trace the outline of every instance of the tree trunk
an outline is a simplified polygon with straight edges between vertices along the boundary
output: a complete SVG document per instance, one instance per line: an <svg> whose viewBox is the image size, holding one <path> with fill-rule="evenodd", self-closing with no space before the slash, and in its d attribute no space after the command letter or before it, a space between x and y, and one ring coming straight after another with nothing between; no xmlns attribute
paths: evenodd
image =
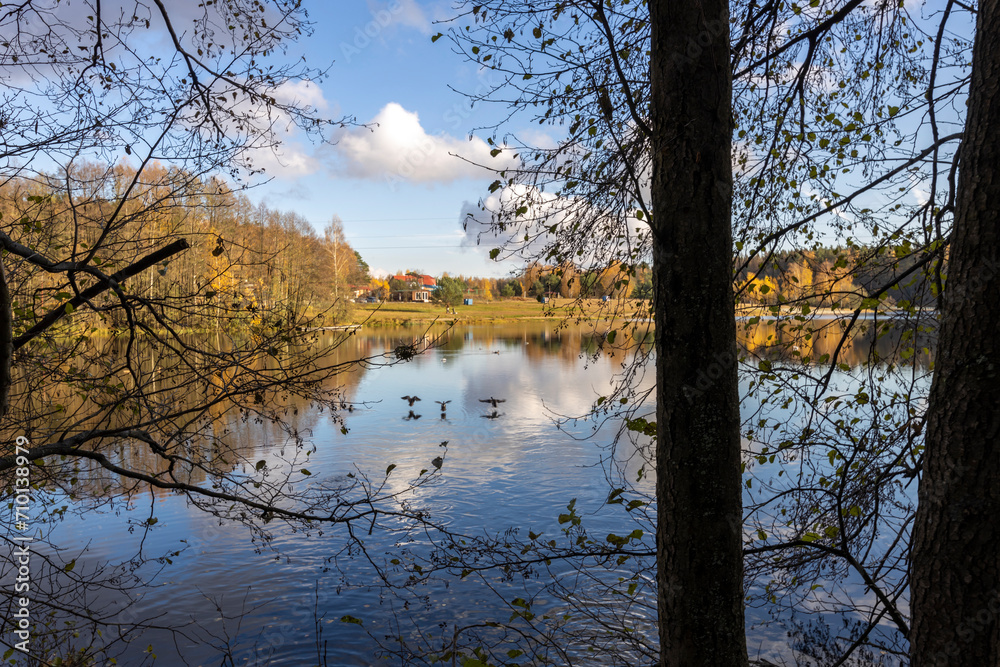
<svg viewBox="0 0 1000 667"><path fill-rule="evenodd" d="M1000 664L1000 421L1000 203L1000 10L1000 1L984 0L979 7L965 135L962 142L954 228L952 233L943 311L927 418L925 451L912 544L911 585L911 666L996 667Z"/></svg>
<svg viewBox="0 0 1000 667"><path fill-rule="evenodd" d="M0 417L5 416L9 408L11 384L12 384L11 367L13 352L13 324L12 301L3 264L0 260Z"/></svg>
<svg viewBox="0 0 1000 667"><path fill-rule="evenodd" d="M744 632L739 404L736 367L737 357L732 279L731 191L731 82L728 4L722 0L654 1L649 2L652 31L650 72L653 175L651 190L656 304L657 396L658 608L661 650L660 665L678 667L727 667L748 664Z"/></svg>

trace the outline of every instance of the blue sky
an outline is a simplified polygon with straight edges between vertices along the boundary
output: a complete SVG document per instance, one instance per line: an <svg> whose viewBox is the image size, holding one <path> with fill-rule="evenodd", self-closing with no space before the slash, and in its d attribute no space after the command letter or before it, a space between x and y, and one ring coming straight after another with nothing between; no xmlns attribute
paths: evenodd
<svg viewBox="0 0 1000 667"><path fill-rule="evenodd" d="M332 117L354 116L358 122L379 124L341 131L334 145L312 145L300 131L284 135L282 164L269 160L267 171L272 181L251 191L250 197L275 209L298 212L320 230L335 213L342 219L347 238L374 270L418 269L434 275L445 273L500 277L515 268L515 264L492 262L487 254L492 245L473 247L461 224L463 205L477 203L494 177L450 154L458 154L482 161L490 160L484 131L469 141L471 131L501 117L502 108L472 105L448 86L471 91L482 86L485 74L453 52L445 39L432 43L430 37L441 29L433 20L448 16L450 3L412 0L348 0L313 4L309 11L316 33L293 47L292 56L302 52L313 67L333 62L328 78L315 87L297 86L296 92Z"/></svg>
<svg viewBox="0 0 1000 667"><path fill-rule="evenodd" d="M431 43L431 35L448 28L434 22L453 16L452 0L341 0L308 4L315 33L290 49L291 59L303 54L311 66L330 67L328 78L314 86L299 86L293 91L331 117L352 116L369 126L341 130L334 145L312 145L300 131L285 134L282 161L267 160L270 182L250 192L250 197L273 208L300 213L320 231L334 214L342 219L347 239L375 271L388 272L413 268L437 276L443 272L481 276L503 276L521 267L517 261L493 262L487 256L494 244L486 241L476 248L474 236L462 230L463 215L485 195L494 175L454 156L504 166L488 156L487 130L477 132L470 142L470 132L503 119L508 109L484 103L471 108L468 98L450 88L482 92L492 76L453 52L447 38ZM555 143L536 124L514 124L502 128L539 146ZM913 197L926 199L926 183L913 181ZM935 3L931 1L922 12L930 12ZM920 2L911 3L919 15ZM831 234L827 242L838 242Z"/></svg>

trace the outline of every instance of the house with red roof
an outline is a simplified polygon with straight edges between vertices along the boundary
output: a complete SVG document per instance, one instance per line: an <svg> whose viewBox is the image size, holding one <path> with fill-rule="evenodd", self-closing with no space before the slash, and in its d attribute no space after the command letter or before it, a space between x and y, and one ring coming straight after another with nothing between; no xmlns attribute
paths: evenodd
<svg viewBox="0 0 1000 667"><path fill-rule="evenodd" d="M399 301L420 302L427 303L431 301L431 293L437 288L436 281L432 276L427 275L405 274L407 275L398 274L390 278L406 286L393 291L390 298L394 301Z"/></svg>

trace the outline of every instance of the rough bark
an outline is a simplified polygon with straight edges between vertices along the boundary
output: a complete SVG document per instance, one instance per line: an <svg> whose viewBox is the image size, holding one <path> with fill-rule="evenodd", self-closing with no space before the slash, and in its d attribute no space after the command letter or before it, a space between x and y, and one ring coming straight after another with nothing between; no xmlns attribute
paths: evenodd
<svg viewBox="0 0 1000 667"><path fill-rule="evenodd" d="M1000 169L1000 15L1000 1L985 0L979 4L966 129L961 150L954 229L952 233L940 333L928 409L923 467L912 544L911 583L911 666L987 667L1000 665L1000 425Z"/></svg>
<svg viewBox="0 0 1000 667"><path fill-rule="evenodd" d="M0 417L6 415L9 407L11 382L11 364L13 352L13 326L12 303L4 266L0 260Z"/></svg>
<svg viewBox="0 0 1000 667"><path fill-rule="evenodd" d="M650 75L653 166L652 190L656 315L657 389L658 611L660 622L661 665L679 667L747 665L744 630L741 537L741 477L734 299L732 289L731 170L731 74L729 52L728 4L720 0L664 1L649 2L652 31Z"/></svg>

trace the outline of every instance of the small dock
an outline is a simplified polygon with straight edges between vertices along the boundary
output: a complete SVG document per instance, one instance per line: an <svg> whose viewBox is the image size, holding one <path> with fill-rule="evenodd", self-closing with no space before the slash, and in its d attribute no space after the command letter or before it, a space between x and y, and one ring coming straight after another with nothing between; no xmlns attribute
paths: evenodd
<svg viewBox="0 0 1000 667"><path fill-rule="evenodd" d="M361 329L362 324L351 324L349 325L342 325L318 327L305 327L301 326L297 328L300 331L306 332L327 331L344 331L353 332Z"/></svg>

